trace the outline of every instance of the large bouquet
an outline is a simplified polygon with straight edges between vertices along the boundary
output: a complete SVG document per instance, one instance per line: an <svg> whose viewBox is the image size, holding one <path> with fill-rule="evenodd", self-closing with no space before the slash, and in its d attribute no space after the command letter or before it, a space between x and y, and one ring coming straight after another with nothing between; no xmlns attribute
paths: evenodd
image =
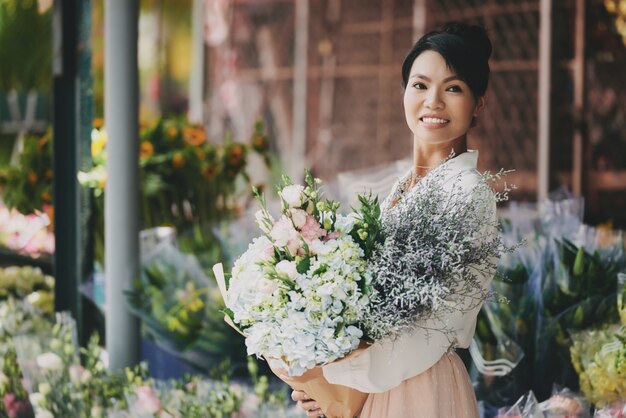
<svg viewBox="0 0 626 418"><path fill-rule="evenodd" d="M257 221L264 235L253 240L248 249L235 263L228 283L224 282L220 264L214 270L223 292L229 317L245 335L248 353L263 356L293 376L343 357L358 348L364 333L358 325L369 301L371 277L367 269L367 262L380 236L380 210L377 199L360 196L361 208L345 216L338 213L339 203L323 198L318 186L321 182L306 171L305 186L293 184L287 177L279 193L282 204L281 217L276 221L267 210L264 198L256 192L263 208L257 213ZM305 391L318 401L328 416L352 417L361 407L366 395L344 387L334 386L331 390L327 382L317 382L313 388L309 382Z"/></svg>
<svg viewBox="0 0 626 418"><path fill-rule="evenodd" d="M443 164L420 181L418 187L384 215L382 233L385 242L376 246L369 268L373 278L373 291L363 319L363 327L367 335L374 340L394 337L421 327L448 334L453 331L447 322L449 313L467 312L479 308L490 294L485 286L496 270L496 261L506 249L501 240L495 214L496 201L506 200L509 187L505 185L504 192L495 192L486 180L499 181L506 172L502 171L494 175L486 173L474 183L465 184L462 176L451 174Z"/></svg>
<svg viewBox="0 0 626 418"><path fill-rule="evenodd" d="M276 221L268 212L263 198L257 194L263 206L257 214L258 223L265 235L254 239L245 253L235 261L226 296L227 313L245 334L249 354L261 355L275 359L292 375L299 375L308 369L336 360L356 349L364 335L358 324L368 303L369 285L371 278L367 269L367 261L380 230L378 200L361 197L361 210L346 216L337 213L339 203L322 199L317 186L319 182L306 172L306 186L292 184L287 178L279 193L282 203L282 216Z"/></svg>

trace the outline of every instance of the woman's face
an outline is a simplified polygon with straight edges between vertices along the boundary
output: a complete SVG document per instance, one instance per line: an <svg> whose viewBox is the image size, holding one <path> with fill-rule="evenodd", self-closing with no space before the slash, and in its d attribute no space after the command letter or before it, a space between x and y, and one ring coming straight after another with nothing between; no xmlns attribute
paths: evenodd
<svg viewBox="0 0 626 418"><path fill-rule="evenodd" d="M484 106L484 97L475 99L468 85L458 77L452 69L448 68L443 57L435 51L428 50L421 53L413 62L404 96L404 105L406 121L415 138L428 144L444 144L458 139L465 136L470 127L473 117L478 115Z"/></svg>

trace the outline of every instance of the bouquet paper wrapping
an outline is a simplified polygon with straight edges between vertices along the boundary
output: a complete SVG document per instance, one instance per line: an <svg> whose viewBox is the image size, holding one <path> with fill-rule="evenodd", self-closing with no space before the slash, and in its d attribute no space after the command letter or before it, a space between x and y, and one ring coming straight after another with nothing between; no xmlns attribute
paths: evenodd
<svg viewBox="0 0 626 418"><path fill-rule="evenodd" d="M368 394L346 386L330 384L323 376L311 380L305 383L286 382L295 390L302 391L316 401L327 418L354 418L359 414L368 396ZM225 301L227 296L226 291L226 286L222 263L214 265L213 269L221 294ZM232 327L242 335L246 336L233 322L227 315L224 320ZM346 359L353 356L359 355L363 348L359 348L343 358ZM271 359L267 359L273 371Z"/></svg>

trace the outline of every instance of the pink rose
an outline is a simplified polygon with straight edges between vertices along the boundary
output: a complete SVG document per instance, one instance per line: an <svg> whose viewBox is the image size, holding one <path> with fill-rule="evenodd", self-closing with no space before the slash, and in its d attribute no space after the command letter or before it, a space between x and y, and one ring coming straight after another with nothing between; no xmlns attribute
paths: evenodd
<svg viewBox="0 0 626 418"><path fill-rule="evenodd" d="M137 394L138 398L136 405L139 413L156 414L161 408L161 402L157 397L152 387L148 386L142 386L135 389L135 393Z"/></svg>
<svg viewBox="0 0 626 418"><path fill-rule="evenodd" d="M307 216L306 222L301 229L301 233L306 242L309 243L324 236L326 232L321 226L315 217L308 215Z"/></svg>

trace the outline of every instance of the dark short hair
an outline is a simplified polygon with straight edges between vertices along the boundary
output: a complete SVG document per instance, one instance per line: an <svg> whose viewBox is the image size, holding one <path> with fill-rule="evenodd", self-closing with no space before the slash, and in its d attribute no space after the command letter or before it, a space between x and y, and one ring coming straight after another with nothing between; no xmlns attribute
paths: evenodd
<svg viewBox="0 0 626 418"><path fill-rule="evenodd" d="M424 51L431 50L440 54L444 59L446 63L469 87L476 99L483 96L487 88L490 71L488 61L492 52L492 45L484 27L456 22L451 22L444 25L440 30L429 32L417 41L405 58L402 67L403 88L406 89L411 68L416 58Z"/></svg>

